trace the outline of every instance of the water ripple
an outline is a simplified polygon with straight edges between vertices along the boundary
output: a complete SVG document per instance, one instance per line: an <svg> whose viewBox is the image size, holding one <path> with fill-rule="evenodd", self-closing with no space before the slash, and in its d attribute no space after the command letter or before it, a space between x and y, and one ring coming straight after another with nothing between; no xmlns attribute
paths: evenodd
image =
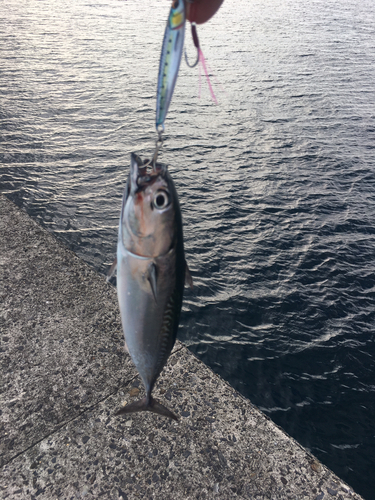
<svg viewBox="0 0 375 500"><path fill-rule="evenodd" d="M203 80L200 94L198 72L182 66L167 121L162 161L168 162L180 196L183 215L187 257L194 281L194 291L186 290L180 336L194 352L368 499L375 499L371 482L375 447L373 424L375 417L374 395L375 347L373 328L375 317L375 168L373 151L375 142L375 18L373 1L293 1L289 0L265 1L227 0L213 20L200 28L200 37L219 102L216 107ZM105 273L115 254L118 218L131 150L149 156L153 152L156 75L167 6L147 0L140 12L137 0L117 1L34 2L3 0L0 21L2 50L0 92L0 188L4 192L96 268ZM143 10L150 11L145 37Z"/></svg>

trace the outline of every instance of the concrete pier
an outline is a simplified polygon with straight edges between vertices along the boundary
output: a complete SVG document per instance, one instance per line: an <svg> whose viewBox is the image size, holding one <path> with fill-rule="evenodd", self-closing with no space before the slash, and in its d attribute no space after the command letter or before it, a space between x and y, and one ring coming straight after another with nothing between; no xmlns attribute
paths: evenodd
<svg viewBox="0 0 375 500"><path fill-rule="evenodd" d="M177 424L148 412L120 418L113 415L123 404L139 398L143 389L129 356L125 352L115 289L86 264L0 194L0 329L1 333L0 430L0 498L5 499L163 499L205 499L218 498L342 500L362 498L225 382L191 354L182 344L178 343L156 386L154 396L181 417Z"/></svg>

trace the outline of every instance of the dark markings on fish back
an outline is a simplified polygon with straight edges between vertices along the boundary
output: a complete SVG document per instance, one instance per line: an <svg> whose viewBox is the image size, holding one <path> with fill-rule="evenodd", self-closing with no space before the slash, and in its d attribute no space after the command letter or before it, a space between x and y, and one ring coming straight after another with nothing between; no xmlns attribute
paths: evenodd
<svg viewBox="0 0 375 500"><path fill-rule="evenodd" d="M161 343L160 345L159 354L156 366L156 379L162 370L167 360L174 345L176 337L180 313L179 301L180 303L180 294L176 288L174 292L171 296L166 307L163 318L163 321L160 333Z"/></svg>
<svg viewBox="0 0 375 500"><path fill-rule="evenodd" d="M150 395L156 381L166 363L175 343L180 318L183 296L185 274L185 261L182 236L180 212L176 212L179 217L180 224L177 224L176 232L178 233L176 248L176 266L175 270L176 274L176 280L174 289L169 299L164 312L162 324L160 331L160 336L161 340L160 344L159 355L155 367L155 374L147 392Z"/></svg>
<svg viewBox="0 0 375 500"><path fill-rule="evenodd" d="M149 392L150 396L153 387L158 377L166 363L175 343L179 322L182 304L185 278L185 260L183 240L183 235L181 211L179 203L178 197L174 183L167 169L162 173L168 184L175 208L175 226L174 228L176 236L175 245L176 259L175 266L176 280L174 290L170 297L164 312L162 325L160 333L161 339L161 343L155 371L155 375L151 384Z"/></svg>

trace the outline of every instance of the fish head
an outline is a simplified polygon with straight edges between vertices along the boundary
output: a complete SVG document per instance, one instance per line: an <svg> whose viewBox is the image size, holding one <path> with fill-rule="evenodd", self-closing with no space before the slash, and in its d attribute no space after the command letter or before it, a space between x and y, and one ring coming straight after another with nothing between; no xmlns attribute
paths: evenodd
<svg viewBox="0 0 375 500"><path fill-rule="evenodd" d="M182 25L184 24L185 20L185 7L184 0L173 0L170 12L169 20L169 24L171 29L177 29Z"/></svg>
<svg viewBox="0 0 375 500"><path fill-rule="evenodd" d="M166 254L174 245L176 238L176 210L179 210L178 203L173 184L167 170L166 165L159 163L149 170L147 165L137 155L131 154L131 169L128 181L121 219L122 241L125 248L134 254L145 257L158 257Z"/></svg>

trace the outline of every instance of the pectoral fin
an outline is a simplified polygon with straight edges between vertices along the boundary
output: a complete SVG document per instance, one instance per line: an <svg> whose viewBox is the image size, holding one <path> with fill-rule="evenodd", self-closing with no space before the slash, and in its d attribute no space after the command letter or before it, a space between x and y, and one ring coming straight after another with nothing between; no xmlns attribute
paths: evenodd
<svg viewBox="0 0 375 500"><path fill-rule="evenodd" d="M116 257L109 270L107 274L107 279L106 277L107 282L114 276L117 268L117 257Z"/></svg>
<svg viewBox="0 0 375 500"><path fill-rule="evenodd" d="M185 260L185 285L189 285L191 289L192 291L193 289L193 280L191 275L190 272L187 262Z"/></svg>
<svg viewBox="0 0 375 500"><path fill-rule="evenodd" d="M156 296L157 290L157 268L155 264L156 263L151 263L148 267L146 276L148 281L149 281L155 302L157 302L157 294Z"/></svg>

